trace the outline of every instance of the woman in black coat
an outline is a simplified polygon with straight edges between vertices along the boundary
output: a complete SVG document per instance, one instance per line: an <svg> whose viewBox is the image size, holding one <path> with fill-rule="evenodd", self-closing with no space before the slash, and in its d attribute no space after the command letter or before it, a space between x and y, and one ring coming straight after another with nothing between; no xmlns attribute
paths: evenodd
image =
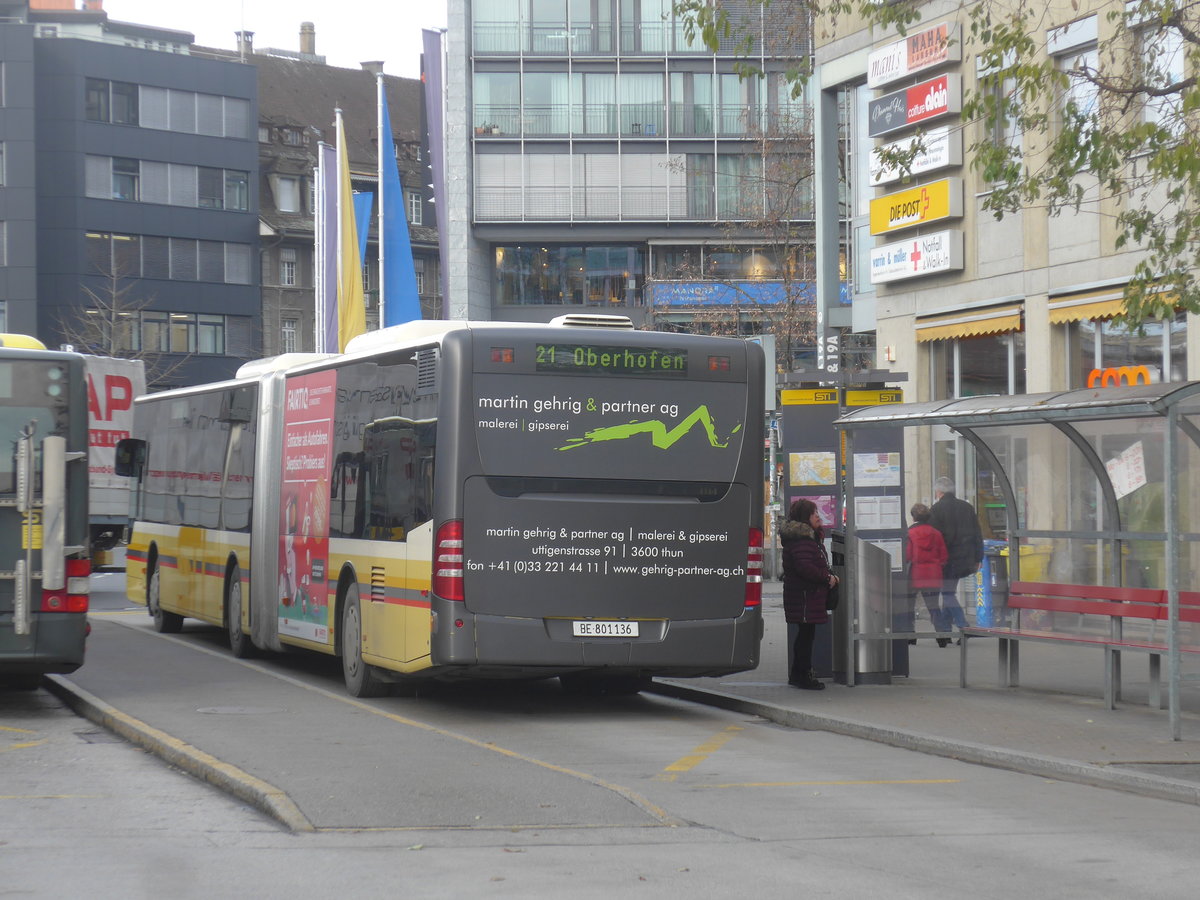
<svg viewBox="0 0 1200 900"><path fill-rule="evenodd" d="M829 621L826 606L829 592L840 581L831 571L825 548L821 520L815 504L806 498L794 502L790 508L787 519L780 529L780 539L783 551L784 608L786 621L797 626L789 683L804 690L823 690L825 685L814 678L811 669L812 652L816 626Z"/></svg>

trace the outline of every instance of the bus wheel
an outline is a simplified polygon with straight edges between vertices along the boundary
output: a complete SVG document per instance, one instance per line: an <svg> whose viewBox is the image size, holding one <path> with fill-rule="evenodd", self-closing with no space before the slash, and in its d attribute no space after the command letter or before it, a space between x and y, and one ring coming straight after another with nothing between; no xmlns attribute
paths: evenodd
<svg viewBox="0 0 1200 900"><path fill-rule="evenodd" d="M228 633L231 652L234 657L240 659L251 658L254 654L255 648L249 636L243 632L241 625L243 596L239 574L236 567L229 577L225 605Z"/></svg>
<svg viewBox="0 0 1200 900"><path fill-rule="evenodd" d="M148 610L153 619L155 630L161 633L177 633L181 631L183 619L180 615L163 610L160 601L160 570L156 563L152 568L147 584L147 604Z"/></svg>
<svg viewBox="0 0 1200 900"><path fill-rule="evenodd" d="M362 660L362 621L358 584L350 584L344 597L341 627L342 659L345 684L351 696L362 698L376 697L383 694L386 686L373 672L373 667Z"/></svg>

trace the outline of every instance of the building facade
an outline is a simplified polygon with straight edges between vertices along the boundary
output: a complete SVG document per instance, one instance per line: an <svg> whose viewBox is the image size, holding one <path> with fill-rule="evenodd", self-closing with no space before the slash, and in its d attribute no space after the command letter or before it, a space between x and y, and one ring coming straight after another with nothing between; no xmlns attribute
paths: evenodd
<svg viewBox="0 0 1200 900"><path fill-rule="evenodd" d="M921 18L903 36L846 19L816 46L817 133L825 166L839 166L848 176L842 191L849 207L817 206L821 222L836 222L849 239L854 330L876 333L877 365L900 373L906 401L920 401L988 394L1033 393L1105 385L1130 372L1143 381L1179 381L1200 376L1200 337L1196 316L1181 311L1138 329L1121 324L1124 291L1145 251L1121 243L1115 215L1121 199L1106 195L1087 171L1076 177L1083 203L1053 216L1044 203L1031 203L999 219L983 205L994 187L971 162L971 146L983 136L983 124L962 117L963 98L982 92L1004 93L1012 87L985 66L970 34L970 5L933 2L920 6ZM1048 97L1051 134L1067 102L1085 110L1099 99L1078 71L1099 66L1098 47L1125 25L1106 17L1104 4L1051 3L1033 36L1036 61L1049 61L1066 76L1066 89ZM930 498L933 479L945 475L968 487L959 492L978 505L995 500L970 448L945 429L907 437L909 485L919 498ZM1044 143L1000 117L992 136L1015 147L1028 165L1045 164ZM921 133L923 146L908 174L880 165L875 148L901 146ZM832 227L820 253L826 259L838 234ZM1155 115L1145 102L1129 114L1137 118ZM1174 41L1169 29L1155 29L1155 40Z"/></svg>
<svg viewBox="0 0 1200 900"><path fill-rule="evenodd" d="M793 97L784 72L808 56L807 22L780 23L758 4L729 0L725 3L755 38L751 58L763 76L742 78L737 64L748 61L731 40L714 54L688 36L666 0L450 0L446 44L446 145L449 207L465 213L448 223L449 316L539 322L569 312L614 312L660 327L697 327L743 334L767 330L790 316L809 350L814 293L811 115L806 96Z"/></svg>
<svg viewBox="0 0 1200 900"><path fill-rule="evenodd" d="M354 191L375 195L363 274L368 329L378 327L380 313L377 227L378 189L377 78L383 63L365 63L358 70L328 66L316 52L317 35L311 23L300 24L300 50L252 49L245 34L240 54L257 69L259 89L258 145L260 173L261 263L264 330L262 343L264 355L315 349L315 299L314 218L316 199L316 170L319 144L335 145L334 110L342 108ZM442 315L436 220L431 195L422 85L419 80L384 75L418 291L425 319Z"/></svg>
<svg viewBox="0 0 1200 900"><path fill-rule="evenodd" d="M50 1L5 2L0 4L0 172L0 304L4 329L34 333L50 346L69 344L88 352L124 352L143 355L157 387L227 378L243 360L254 355L261 331L258 276L256 85L253 67L190 55L191 34L109 21L98 1L79 11Z"/></svg>

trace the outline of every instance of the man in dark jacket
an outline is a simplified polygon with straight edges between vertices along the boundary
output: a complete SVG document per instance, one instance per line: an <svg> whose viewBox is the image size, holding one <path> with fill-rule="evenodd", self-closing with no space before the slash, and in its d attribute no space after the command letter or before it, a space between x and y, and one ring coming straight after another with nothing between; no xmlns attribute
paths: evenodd
<svg viewBox="0 0 1200 900"><path fill-rule="evenodd" d="M967 502L956 497L954 480L941 476L935 483L936 501L932 507L931 524L941 533L945 542L948 556L944 569L944 583L942 591L942 607L938 616L932 608L929 614L936 619L933 623L936 631L949 633L952 625L961 628L966 626L965 616L957 598L958 585L961 578L974 575L978 570L983 557L982 534L975 509ZM944 647L949 644L949 638L938 638L938 645Z"/></svg>

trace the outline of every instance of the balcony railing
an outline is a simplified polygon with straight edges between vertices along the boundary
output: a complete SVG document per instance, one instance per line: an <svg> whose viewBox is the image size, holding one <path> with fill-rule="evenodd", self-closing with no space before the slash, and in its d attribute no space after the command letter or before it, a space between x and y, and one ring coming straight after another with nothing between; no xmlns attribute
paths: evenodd
<svg viewBox="0 0 1200 900"><path fill-rule="evenodd" d="M569 135L579 137L649 137L659 138L796 136L806 134L811 124L811 116L805 111L788 110L767 112L738 105L717 106L673 104L667 109L662 103L615 105L543 104L521 107L502 104L476 104L473 119L475 137L559 137Z"/></svg>
<svg viewBox="0 0 1200 900"><path fill-rule="evenodd" d="M565 56L615 54L617 28L610 24L592 23L550 23L476 22L473 28L473 52L476 56L499 55ZM698 36L689 45L680 24L652 22L620 26L620 53L627 55L657 55L687 53L704 54L708 52Z"/></svg>

